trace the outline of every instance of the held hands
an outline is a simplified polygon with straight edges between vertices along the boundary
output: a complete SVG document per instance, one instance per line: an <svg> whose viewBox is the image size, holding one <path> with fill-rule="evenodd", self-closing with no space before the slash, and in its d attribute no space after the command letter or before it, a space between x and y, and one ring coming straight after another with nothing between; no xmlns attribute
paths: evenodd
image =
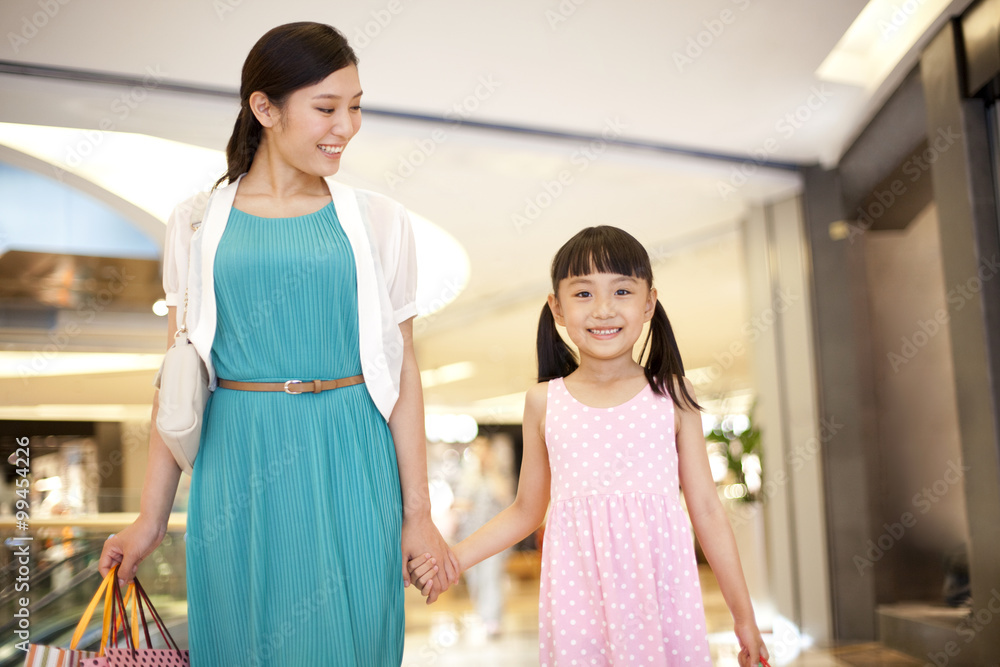
<svg viewBox="0 0 1000 667"><path fill-rule="evenodd" d="M403 571L404 585L408 587L412 583L418 583L412 578L410 563L415 560L423 564L428 559L434 559L433 569L419 585L423 595L427 597L427 604L433 603L438 596L459 580L459 562L428 515L420 518L404 518L403 527ZM438 568L438 562L444 566Z"/></svg>
<svg viewBox="0 0 1000 667"><path fill-rule="evenodd" d="M734 629L741 647L738 657L740 667L758 667L759 664L763 664L767 667L768 652L754 620L746 623L737 623Z"/></svg>
<svg viewBox="0 0 1000 667"><path fill-rule="evenodd" d="M428 598L427 604L433 603L442 591L435 590L435 579L439 569L437 561L429 552L410 560L406 566L409 572L410 581L420 589L422 595ZM460 571L457 561L454 566Z"/></svg>

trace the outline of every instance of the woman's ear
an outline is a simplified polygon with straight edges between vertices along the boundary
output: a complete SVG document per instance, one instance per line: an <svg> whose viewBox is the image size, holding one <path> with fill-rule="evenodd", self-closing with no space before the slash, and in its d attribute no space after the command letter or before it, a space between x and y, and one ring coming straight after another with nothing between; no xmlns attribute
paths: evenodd
<svg viewBox="0 0 1000 667"><path fill-rule="evenodd" d="M644 311L644 322L649 322L652 318L655 312L655 308L658 300L658 295L655 287L651 287L648 296Z"/></svg>
<svg viewBox="0 0 1000 667"><path fill-rule="evenodd" d="M278 110L271 102L267 95L259 91L254 91L249 98L249 107L254 116L263 127L269 128L274 127L278 119Z"/></svg>
<svg viewBox="0 0 1000 667"><path fill-rule="evenodd" d="M565 326L565 319L563 314L557 297L553 294L548 294L548 304L556 323L561 326Z"/></svg>

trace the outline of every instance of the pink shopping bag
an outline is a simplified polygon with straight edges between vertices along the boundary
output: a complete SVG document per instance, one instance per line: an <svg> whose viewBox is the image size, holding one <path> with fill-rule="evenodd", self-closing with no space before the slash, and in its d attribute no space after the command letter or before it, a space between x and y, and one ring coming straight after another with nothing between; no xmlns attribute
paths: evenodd
<svg viewBox="0 0 1000 667"><path fill-rule="evenodd" d="M81 660L80 667L190 667L188 650L181 650L167 630L162 620L137 578L130 586L130 592L134 590L131 628L128 619L127 603L122 600L120 589L115 584L113 594L115 599L110 626L114 631L109 640L105 655ZM153 649L144 609L144 605L148 610L161 634L170 648L164 649ZM120 610L127 648L117 647L117 614ZM141 627L145 638L147 648L138 648L138 626Z"/></svg>

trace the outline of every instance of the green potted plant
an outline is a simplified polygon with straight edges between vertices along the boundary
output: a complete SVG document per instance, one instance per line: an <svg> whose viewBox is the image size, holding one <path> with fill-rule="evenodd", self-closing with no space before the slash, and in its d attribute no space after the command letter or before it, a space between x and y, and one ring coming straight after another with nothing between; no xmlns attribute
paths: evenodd
<svg viewBox="0 0 1000 667"><path fill-rule="evenodd" d="M726 494L737 502L752 503L759 500L762 479L752 480L757 483L748 484L747 471L756 467L757 477L763 477L760 470L761 448L761 432L753 421L753 408L751 408L745 428L736 432L732 420L723 420L705 437L711 449L724 457L727 467L727 484L738 486L735 493Z"/></svg>

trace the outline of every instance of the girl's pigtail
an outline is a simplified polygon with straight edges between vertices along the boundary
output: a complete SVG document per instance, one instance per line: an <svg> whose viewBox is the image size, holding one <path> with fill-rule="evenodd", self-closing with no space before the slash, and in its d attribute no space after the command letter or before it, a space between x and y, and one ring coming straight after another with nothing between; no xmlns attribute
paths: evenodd
<svg viewBox="0 0 1000 667"><path fill-rule="evenodd" d="M578 365L575 355L562 338L557 330L553 314L547 302L543 307L539 321L536 344L538 363L538 381L543 382L568 375L574 371Z"/></svg>
<svg viewBox="0 0 1000 667"><path fill-rule="evenodd" d="M647 336L640 357L649 349L649 354L644 367L646 377L654 392L661 396L668 392L675 404L682 407L686 405L698 410L702 410L683 382L684 372L683 364L677 343L665 310L658 300L657 300ZM675 388L673 378L677 376L680 396Z"/></svg>

